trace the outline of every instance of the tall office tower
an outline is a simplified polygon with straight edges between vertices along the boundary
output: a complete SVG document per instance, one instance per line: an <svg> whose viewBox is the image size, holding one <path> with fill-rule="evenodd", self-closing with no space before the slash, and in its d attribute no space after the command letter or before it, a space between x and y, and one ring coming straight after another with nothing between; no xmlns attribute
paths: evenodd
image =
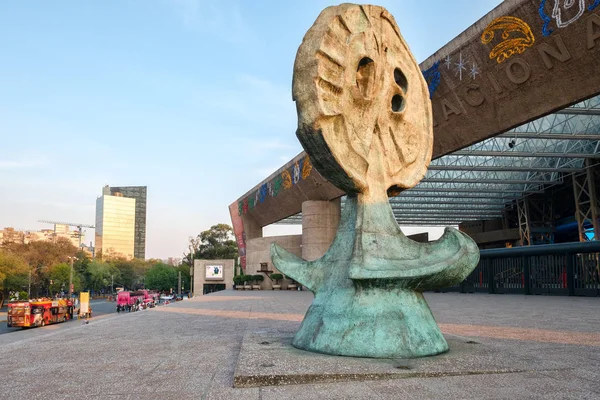
<svg viewBox="0 0 600 400"><path fill-rule="evenodd" d="M110 255L123 256L127 258L134 258L135 214L136 200L132 198L126 198L119 194L114 195L105 193L96 200L96 219L95 240L96 254L101 253L102 257L106 257Z"/></svg>
<svg viewBox="0 0 600 400"><path fill-rule="evenodd" d="M146 217L147 195L147 186L129 186L111 187L107 185L103 190L103 194L107 194L115 196L121 195L126 198L131 198L135 199L135 229L134 252L134 258L145 259L146 229Z"/></svg>

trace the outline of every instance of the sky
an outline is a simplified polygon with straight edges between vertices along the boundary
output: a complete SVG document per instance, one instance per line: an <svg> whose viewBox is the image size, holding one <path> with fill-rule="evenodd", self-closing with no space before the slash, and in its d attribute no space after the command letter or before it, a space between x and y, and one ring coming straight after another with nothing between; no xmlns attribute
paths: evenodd
<svg viewBox="0 0 600 400"><path fill-rule="evenodd" d="M227 206L303 150L295 137L297 119L290 91L294 58L303 37L322 9L334 3L318 0L288 1L123 0L4 1L0 3L0 227L32 230L52 227L36 222L41 219L93 224L95 220L95 202L104 185L118 186L135 185L148 186L146 258L180 257L188 247L188 239L217 223L231 223ZM500 0L386 0L377 2L393 14L404 37L419 63L499 4ZM298 231L298 228L265 228L265 234ZM86 243L93 239L93 230L87 229Z"/></svg>

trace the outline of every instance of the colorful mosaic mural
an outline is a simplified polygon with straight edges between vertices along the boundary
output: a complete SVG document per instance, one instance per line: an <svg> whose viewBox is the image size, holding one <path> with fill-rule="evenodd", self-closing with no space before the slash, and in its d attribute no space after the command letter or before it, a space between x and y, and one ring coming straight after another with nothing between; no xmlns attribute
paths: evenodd
<svg viewBox="0 0 600 400"><path fill-rule="evenodd" d="M516 54L521 54L529 47L533 46L535 39L529 25L522 20L518 18L510 16L503 16L492 21L485 29L481 37L482 44L489 44L495 38L495 31L502 31L501 37L503 41L496 45L489 54L490 59L496 59L497 63L501 63Z"/></svg>
<svg viewBox="0 0 600 400"><path fill-rule="evenodd" d="M312 173L313 167L308 156L297 161L294 165L278 174L272 180L261 185L258 189L243 200L238 202L238 215L246 214L250 210L262 203L269 197L276 197L283 190L288 190L301 181L307 179Z"/></svg>

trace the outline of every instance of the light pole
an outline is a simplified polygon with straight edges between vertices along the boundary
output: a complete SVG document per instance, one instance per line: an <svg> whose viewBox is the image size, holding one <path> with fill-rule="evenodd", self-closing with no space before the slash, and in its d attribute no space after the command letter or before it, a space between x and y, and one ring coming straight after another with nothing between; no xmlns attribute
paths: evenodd
<svg viewBox="0 0 600 400"><path fill-rule="evenodd" d="M190 293L190 297L193 297L194 293L194 253L193 248L190 244L189 249L190 247Z"/></svg>
<svg viewBox="0 0 600 400"><path fill-rule="evenodd" d="M71 299L73 294L73 268L74 259L75 257L70 256L68 257L70 260L70 269L69 288L69 299Z"/></svg>

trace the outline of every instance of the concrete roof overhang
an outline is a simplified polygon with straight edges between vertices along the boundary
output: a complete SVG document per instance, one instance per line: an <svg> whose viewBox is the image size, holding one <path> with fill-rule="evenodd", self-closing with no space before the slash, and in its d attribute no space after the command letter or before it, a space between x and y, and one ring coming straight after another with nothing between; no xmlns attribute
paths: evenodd
<svg viewBox="0 0 600 400"><path fill-rule="evenodd" d="M598 158L598 121L600 109L596 95L600 93L600 52L600 9L586 8L584 14L559 28L552 18L542 20L538 2L527 0L506 0L426 60L420 66L429 84L434 121L434 139L433 160L425 179L416 187L391 200L398 221L404 225L454 224L465 220L495 218L505 200L540 191L549 185L560 183L566 174L582 168L584 158ZM304 178L303 169L309 161L303 152L230 205L230 211L253 218L258 226L264 226L298 214L305 200L329 200L345 195L313 169ZM499 44L507 45L503 33L514 33L528 42L521 52L500 60L492 56ZM509 22L517 30L503 32L498 24ZM289 178L290 184L280 191L275 189ZM450 202L464 203L470 200L480 203L446 205ZM495 39L487 43L482 39L489 34Z"/></svg>
<svg viewBox="0 0 600 400"><path fill-rule="evenodd" d="M573 173L581 172L585 167L584 159L593 159L592 163L600 162L600 95L559 112L538 119L499 135L432 161L424 179L417 186L390 199L396 219L400 225L455 225L465 221L500 218L505 207L512 205L513 201L533 193L539 193L551 186L563 183ZM280 221L284 223L301 223L301 214Z"/></svg>

